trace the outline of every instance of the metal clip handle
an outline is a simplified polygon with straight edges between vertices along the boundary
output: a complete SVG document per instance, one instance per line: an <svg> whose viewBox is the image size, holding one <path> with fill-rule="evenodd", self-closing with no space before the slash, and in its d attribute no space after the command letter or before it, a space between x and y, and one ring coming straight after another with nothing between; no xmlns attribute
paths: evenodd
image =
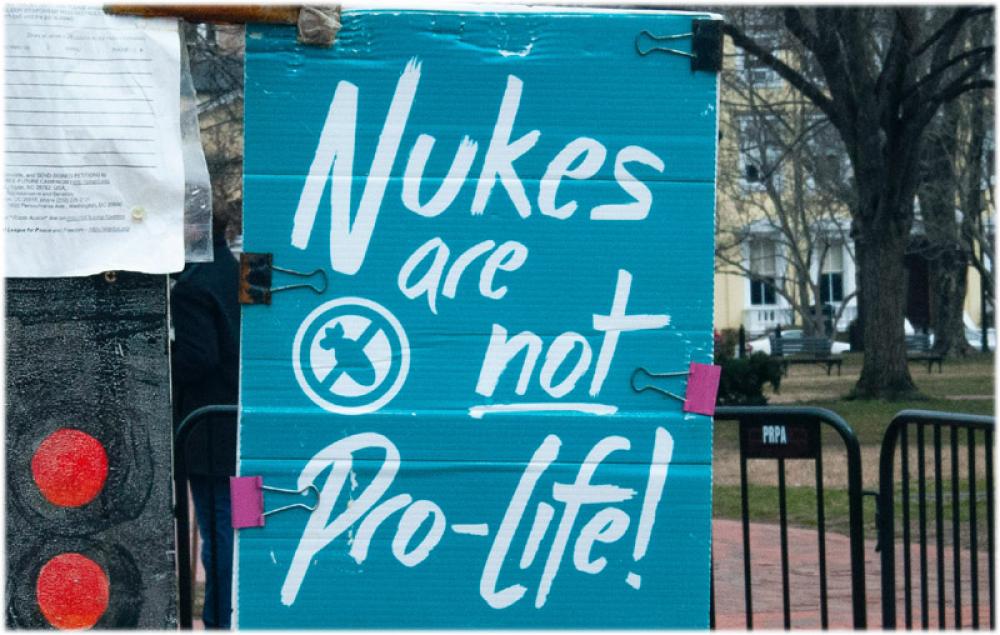
<svg viewBox="0 0 1000 635"><path fill-rule="evenodd" d="M635 37L635 44L636 52L641 56L645 56L651 53L658 51L690 58L696 58L694 54L679 50L660 46L654 46L644 51L640 46L640 38L644 35L657 42L670 41L690 38L694 35L693 32L671 35L655 35L647 30L643 30Z"/></svg>
<svg viewBox="0 0 1000 635"><path fill-rule="evenodd" d="M649 383L642 387L637 387L636 383L636 379L639 374L643 373L652 379L661 378L685 376L689 375L689 371L678 371L659 373L653 373L642 367L637 367L631 376L630 381L630 386L634 392L639 393L649 390L655 391L682 402L686 402L685 398Z"/></svg>
<svg viewBox="0 0 1000 635"><path fill-rule="evenodd" d="M327 273L322 269L317 269L311 272L302 272L273 265L273 254L267 253L256 253L242 252L240 260L240 273L239 300L241 304L271 304L271 297L273 293L298 288L307 288L319 295L326 291L328 284ZM275 270L291 275L306 278L319 275L321 286L315 286L312 282L291 284L278 287L272 287L272 275Z"/></svg>
<svg viewBox="0 0 1000 635"><path fill-rule="evenodd" d="M723 54L723 37L722 20L701 18L692 20L691 32L672 35L655 35L646 30L640 32L635 39L635 50L641 57L657 51L673 55L689 58L692 71L720 72L722 68ZM691 38L691 52L684 51L659 45L658 42L668 42ZM654 41L653 45L644 51L640 45L640 41L643 35Z"/></svg>
<svg viewBox="0 0 1000 635"><path fill-rule="evenodd" d="M304 503L296 503L283 506L269 511L265 511L261 514L263 517L283 511L295 508L302 508L312 512L318 508L320 493L317 487L313 484L310 484L298 490L292 489L287 489L261 485L262 490L277 492L303 495L310 490L314 491L316 495L316 503L311 507Z"/></svg>
<svg viewBox="0 0 1000 635"><path fill-rule="evenodd" d="M321 269L317 269L311 272L301 272L272 265L272 270L278 271L292 275L303 277L311 277L318 274L321 279L322 286L318 288L309 283L298 283L271 288L271 293L298 288L308 288L320 295L325 292L328 286L328 279L325 270Z"/></svg>

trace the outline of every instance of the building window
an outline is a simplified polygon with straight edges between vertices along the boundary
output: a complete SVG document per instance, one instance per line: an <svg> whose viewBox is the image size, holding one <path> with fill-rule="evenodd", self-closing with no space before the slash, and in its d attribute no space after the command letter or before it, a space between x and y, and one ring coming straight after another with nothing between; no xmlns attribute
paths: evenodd
<svg viewBox="0 0 1000 635"><path fill-rule="evenodd" d="M779 191L782 185L782 172L779 166L783 155L779 129L783 123L775 117L761 116L747 114L739 117L739 166L742 182L747 189L763 190L768 180Z"/></svg>
<svg viewBox="0 0 1000 635"><path fill-rule="evenodd" d="M820 272L820 298L822 303L838 303L843 301L843 249L841 244L830 244L827 249Z"/></svg>
<svg viewBox="0 0 1000 635"><path fill-rule="evenodd" d="M751 87L756 88L773 88L781 86L783 80L772 68L755 56L741 51L736 58L736 67L742 76L743 81ZM753 25L747 24L744 31L756 40L761 47L776 56L780 57L781 47L779 32L776 27L768 27L764 25Z"/></svg>
<svg viewBox="0 0 1000 635"><path fill-rule="evenodd" d="M776 304L776 244L774 240L760 238L750 241L750 269L751 273L750 288L750 304L755 306Z"/></svg>
<svg viewBox="0 0 1000 635"><path fill-rule="evenodd" d="M806 136L805 140L806 176L806 190L813 191L818 189L835 190L849 186L853 177L853 172L850 161L838 131L822 113L811 113L806 117L803 132Z"/></svg>

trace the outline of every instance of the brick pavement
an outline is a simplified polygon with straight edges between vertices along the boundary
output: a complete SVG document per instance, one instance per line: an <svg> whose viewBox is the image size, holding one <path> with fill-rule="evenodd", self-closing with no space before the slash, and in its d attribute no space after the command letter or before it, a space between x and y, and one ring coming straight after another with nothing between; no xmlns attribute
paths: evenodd
<svg viewBox="0 0 1000 635"><path fill-rule="evenodd" d="M740 521L715 519L713 523L713 542L715 569L716 624L719 629L746 629L743 574L742 526ZM750 532L751 550L754 628L783 628L780 540L779 526L775 524L752 523ZM789 526L789 584L792 628L815 629L820 627L820 598L817 531ZM851 587L848 536L827 532L828 610L830 628L852 628ZM881 598L880 561L873 539L865 543L865 573L868 629L881 628ZM929 627L938 628L936 565L936 550L931 546L928 550L929 587ZM948 546L945 553L945 622L948 628L954 628L952 552ZM971 621L970 578L970 554L964 549L961 553L963 607L962 623L967 629ZM982 549L979 555L979 578L981 627L985 627L988 619L987 556ZM903 624L902 550L897 550L898 624ZM920 627L920 603L919 588L915 583L913 600L915 627ZM918 565L918 549L915 544L911 552L914 572Z"/></svg>

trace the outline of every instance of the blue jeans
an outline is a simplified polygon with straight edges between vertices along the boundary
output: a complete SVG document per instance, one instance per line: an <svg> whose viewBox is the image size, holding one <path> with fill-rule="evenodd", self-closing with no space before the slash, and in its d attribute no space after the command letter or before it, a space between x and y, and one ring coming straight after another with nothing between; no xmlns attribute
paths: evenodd
<svg viewBox="0 0 1000 635"><path fill-rule="evenodd" d="M202 541L201 557L206 574L205 599L203 613L203 620L206 628L217 629L229 629L231 625L231 599L234 540L231 518L229 483L228 477L191 475L189 479L198 524Z"/></svg>

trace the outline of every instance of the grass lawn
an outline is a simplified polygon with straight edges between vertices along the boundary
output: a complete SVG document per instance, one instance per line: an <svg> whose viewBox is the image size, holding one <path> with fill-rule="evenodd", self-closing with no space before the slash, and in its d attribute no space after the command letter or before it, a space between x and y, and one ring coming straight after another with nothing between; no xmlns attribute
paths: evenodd
<svg viewBox="0 0 1000 635"><path fill-rule="evenodd" d="M943 373L928 373L925 365L911 364L911 375L925 398L898 402L851 400L845 398L858 378L862 361L861 354L846 354L842 375L827 376L823 367L792 366L778 393L768 394L770 404L814 406L832 410L844 418L855 431L862 445L864 485L866 490L876 490L878 451L885 428L895 414L904 408L994 415L994 356L980 354L967 359L944 361ZM721 424L716 426L714 443L716 455L713 507L715 517L741 518L738 473L729 462L738 461L738 439L735 425ZM828 530L846 533L848 504L843 453L835 450L843 446L836 434L824 433L825 510ZM799 472L797 479L793 476L789 481L787 507L790 524L810 527L816 525L816 502L811 461L789 461L787 469ZM777 522L779 516L777 489L772 472L777 472L773 462L754 461L750 464L771 463L751 471L749 494L751 520L763 522ZM874 538L874 498L864 497L866 538ZM946 516L950 520L950 483L944 483ZM977 508L984 505L985 482L981 482L977 497ZM917 516L916 487L914 482L911 496L913 517ZM946 457L949 452L946 433L944 450ZM897 516L901 514L901 506L897 505ZM961 450L964 470L964 446ZM932 488L927 497L933 498Z"/></svg>
<svg viewBox="0 0 1000 635"><path fill-rule="evenodd" d="M789 525L814 528L818 525L816 489L812 487L786 487L786 511ZM748 486L749 516L752 522L779 523L778 487L752 484ZM827 532L849 534L849 500L846 489L833 488L824 490L824 521ZM720 518L741 518L740 488L737 484L715 486L714 515ZM977 527L977 541L982 549L987 546L987 502L985 494L985 481L978 481L976 501ZM951 545L953 540L951 534L954 509L950 481L942 481L942 517L944 522L943 543ZM958 513L960 519L963 546L969 545L968 526L971 511L968 496L963 496L967 491L967 482L960 481ZM876 538L874 497L866 496L863 501L863 521L865 537L871 539ZM926 508L927 536L932 537L936 535L933 487L929 487ZM915 485L911 486L910 499L911 532L915 541L918 530L918 494ZM903 533L903 507L901 503L902 487L896 483L895 534L899 538Z"/></svg>
<svg viewBox="0 0 1000 635"><path fill-rule="evenodd" d="M979 354L967 359L945 361L942 372L927 373L925 365L911 364L911 376L925 398L905 401L851 400L845 398L859 378L862 360L861 353L847 353L841 375L827 376L823 367L802 365L792 366L787 377L783 378L779 393L766 389L770 405L797 405L822 407L833 411L840 415L851 425L862 444L879 444L886 426L896 413L904 409L919 409L978 414L994 414L994 375L993 356ZM736 433L727 433L727 426L721 426L715 442L735 446L737 439Z"/></svg>
<svg viewBox="0 0 1000 635"><path fill-rule="evenodd" d="M940 374L935 367L932 373L928 373L925 365L910 363L911 376L926 399L897 402L854 400L844 399L861 374L862 354L846 354L842 375L827 377L823 368L801 366L793 367L783 382L780 393L769 395L770 403L775 404L793 403L827 408L838 413L849 422L863 444L880 444L885 427L896 412L910 408L979 414L994 414L994 356L979 354L968 359L945 361Z"/></svg>

